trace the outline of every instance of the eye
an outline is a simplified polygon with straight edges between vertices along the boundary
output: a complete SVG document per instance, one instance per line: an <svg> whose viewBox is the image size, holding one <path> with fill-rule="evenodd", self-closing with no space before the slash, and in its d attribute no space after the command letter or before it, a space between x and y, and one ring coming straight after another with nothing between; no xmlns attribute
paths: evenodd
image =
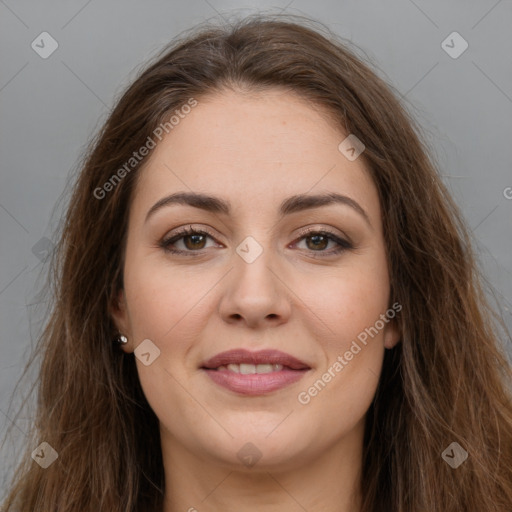
<svg viewBox="0 0 512 512"><path fill-rule="evenodd" d="M348 241L339 237L330 231L324 230L314 231L314 229L302 234L302 236L297 240L304 241L306 245L306 249L315 252L324 253L328 255L337 254L349 249L353 249L353 245ZM331 241L335 245L334 249L327 251L325 250Z"/></svg>
<svg viewBox="0 0 512 512"><path fill-rule="evenodd" d="M164 251L176 254L189 254L198 253L207 248L205 244L208 238L215 240L212 234L205 230L197 229L193 229L191 225L180 230L171 236L163 239L159 244ZM306 250L313 252L329 255L337 254L349 249L353 249L353 245L348 241L327 230L309 230L303 234L295 243L304 241L306 244ZM328 251L325 250L330 242L334 244L334 248ZM184 248L175 248L181 242Z"/></svg>
<svg viewBox="0 0 512 512"><path fill-rule="evenodd" d="M178 253L185 253L198 252L206 248L205 243L207 238L214 238L209 232L202 230L194 229L190 226L182 229L179 232L170 237L163 239L159 244L165 252ZM183 242L185 249L182 249L173 247L177 242Z"/></svg>

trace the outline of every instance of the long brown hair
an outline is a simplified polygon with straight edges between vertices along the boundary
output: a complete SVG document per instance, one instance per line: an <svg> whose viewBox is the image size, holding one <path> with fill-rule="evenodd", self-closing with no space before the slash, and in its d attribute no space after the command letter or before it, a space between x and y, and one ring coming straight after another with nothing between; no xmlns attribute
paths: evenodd
<svg viewBox="0 0 512 512"><path fill-rule="evenodd" d="M200 26L165 48L123 94L88 150L75 185L52 263L51 280L54 299L51 315L39 342L37 353L42 355L34 437L4 505L5 511L114 512L161 510L164 482L158 423L141 390L133 357L115 349L112 342L117 332L109 312L122 282L124 246L130 202L143 158L110 187L104 187L162 122L193 98L197 100L224 88L250 90L283 87L326 109L343 132L355 134L366 146L363 156L379 193L391 282L391 299L403 305L399 320L402 340L393 350L387 350L377 392L366 418L362 482L363 512L510 512L512 508L512 444L511 369L500 342L498 323L483 294L467 228L428 155L415 124L388 85L343 42L323 26L299 17L256 15L229 24ZM58 452L59 458L45 470L31 460L30 453L43 440ZM443 460L443 451L455 441L470 455L456 470Z"/></svg>

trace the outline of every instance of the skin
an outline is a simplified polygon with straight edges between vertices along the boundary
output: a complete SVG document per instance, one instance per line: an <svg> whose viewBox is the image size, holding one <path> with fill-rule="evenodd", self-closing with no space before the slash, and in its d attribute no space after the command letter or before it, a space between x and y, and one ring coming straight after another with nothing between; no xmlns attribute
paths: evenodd
<svg viewBox="0 0 512 512"><path fill-rule="evenodd" d="M360 478L365 415L374 396L386 348L392 348L400 338L395 321L389 321L307 405L298 402L298 393L308 390L366 328L371 327L390 306L390 288L378 193L361 157L350 162L337 148L345 136L323 111L288 91L273 89L263 93L223 91L199 99L198 105L157 145L142 170L130 209L123 286L113 313L117 327L129 340L123 351L132 352L146 338L159 348L161 354L147 367L137 358L137 367L143 391L160 422L166 484L165 512L237 510L250 511L359 511L361 495ZM216 385L200 368L202 362L220 352L241 347L251 350L280 349L307 363L311 368L300 381L263 396L244 396ZM332 204L279 217L279 203L292 195L336 192L350 197L365 210L370 223L350 205ZM188 205L176 204L160 208L146 221L147 212L159 199L177 191L209 193L231 202L231 214L208 212ZM158 242L189 224L210 231L215 238L180 238L173 247L188 252L180 256L164 251ZM355 246L334 255L337 243L302 235L305 228L329 229ZM240 257L235 248L249 235L261 245L263 252L250 264ZM239 450L250 441L262 456L251 468L236 457Z"/></svg>

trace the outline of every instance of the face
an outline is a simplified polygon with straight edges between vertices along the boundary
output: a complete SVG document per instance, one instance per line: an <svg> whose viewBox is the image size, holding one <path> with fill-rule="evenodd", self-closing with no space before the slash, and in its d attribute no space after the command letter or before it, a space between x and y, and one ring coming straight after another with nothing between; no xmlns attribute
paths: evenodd
<svg viewBox="0 0 512 512"><path fill-rule="evenodd" d="M186 452L220 464L242 466L245 455L260 457L259 467L285 467L303 463L328 450L339 450L354 438L360 439L364 418L376 390L385 348L391 348L399 339L392 305L378 194L361 157L351 161L337 148L346 137L322 112L295 95L275 89L260 95L227 91L197 100L199 104L156 146L141 172L130 209L123 286L114 315L116 325L130 339L124 350L135 353L140 382L149 403L159 419L163 442L176 453ZM176 193L211 195L215 201L173 200L168 198ZM337 194L337 201L326 201L327 194ZM313 196L325 196L323 201L307 200Z"/></svg>

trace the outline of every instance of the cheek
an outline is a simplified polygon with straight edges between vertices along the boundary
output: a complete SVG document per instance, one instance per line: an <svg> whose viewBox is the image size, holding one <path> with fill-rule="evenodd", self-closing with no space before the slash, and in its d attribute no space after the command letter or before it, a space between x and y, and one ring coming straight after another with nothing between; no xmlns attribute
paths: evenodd
<svg viewBox="0 0 512 512"><path fill-rule="evenodd" d="M147 337L162 341L171 337L175 337L174 333L181 328L182 324L189 323L189 318L196 315L201 308L200 298L209 287L207 281L208 275L199 276L197 272L167 265L162 257L155 259L143 254L139 255L135 254L131 260L127 262L125 270L125 290L129 307L130 321L136 339Z"/></svg>
<svg viewBox="0 0 512 512"><path fill-rule="evenodd" d="M362 332L373 325L388 308L389 292L389 282L385 259L376 257L362 260L357 264L344 266L331 273L320 278L312 275L308 277L301 276L300 280L296 283L297 294L314 314L308 316L318 324L319 340L330 352L342 350Z"/></svg>
<svg viewBox="0 0 512 512"><path fill-rule="evenodd" d="M303 383L296 398L299 408L308 418L317 417L323 418L326 436L335 436L352 428L364 417L376 392L384 354L384 329L379 329L380 315L386 313L388 293L385 287L376 289L375 281L367 276L352 275L337 286L330 288L329 297L324 300L324 314L329 313L326 318L330 329L316 335L317 346L323 348L325 356L313 375Z"/></svg>
<svg viewBox="0 0 512 512"><path fill-rule="evenodd" d="M135 260L127 267L125 287L129 312L132 334L136 344L145 339L150 339L160 349L160 354L153 366L163 372L169 371L180 383L189 377L189 372L194 371L199 341L207 335L208 322L214 313L215 304L212 299L219 276L211 271L199 272L195 269L173 268L165 264L147 264L148 258L141 260L139 265ZM164 375L160 378L152 373L153 365L146 368L137 361L141 383L150 394L153 389L158 395L158 385L168 393L179 385L168 375Z"/></svg>
<svg viewBox="0 0 512 512"><path fill-rule="evenodd" d="M301 293L308 305L313 305L314 315L308 315L312 322L308 329L314 334L317 346L323 349L325 356L314 375L302 386L303 398L302 404L307 401L319 415L327 407L335 406L338 413L332 412L338 421L345 421L349 418L359 418L364 414L373 399L381 370L384 351L383 339L386 323L381 320L381 315L385 315L388 308L389 292L389 282L385 257L380 252L369 258L361 258L356 265L348 265L327 278L316 282L305 280L301 285Z"/></svg>
<svg viewBox="0 0 512 512"><path fill-rule="evenodd" d="M176 417L190 417L197 416L197 403L187 399L188 394L184 392L183 383L187 382L189 367L189 353L200 338L205 327L203 321L209 316L205 308L208 302L199 300L213 284L205 285L205 277L193 276L181 271L162 265L137 265L135 261L131 267L127 267L125 287L133 336L137 344L146 339L153 341L160 351L159 357L150 365L146 367L141 361L136 360L138 374L141 385L148 402L160 421L167 425L173 425L173 430L178 431L182 430L181 422L177 422ZM186 437L186 428L181 434Z"/></svg>

